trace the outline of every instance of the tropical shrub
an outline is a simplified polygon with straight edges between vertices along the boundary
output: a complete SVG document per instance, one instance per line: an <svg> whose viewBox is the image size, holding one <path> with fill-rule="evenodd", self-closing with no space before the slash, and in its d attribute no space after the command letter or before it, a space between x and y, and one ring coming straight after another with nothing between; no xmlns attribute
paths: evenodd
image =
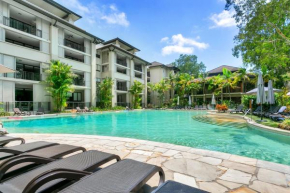
<svg viewBox="0 0 290 193"><path fill-rule="evenodd" d="M120 106L114 106L116 107L105 108L95 107L91 107L90 109L96 112L99 111L113 111L124 110L127 108Z"/></svg>
<svg viewBox="0 0 290 193"><path fill-rule="evenodd" d="M58 112L62 112L63 110L67 105L66 103L69 91L70 92L74 92L73 84L73 80L76 76L72 71L70 66L59 61L52 60L51 62L50 69L46 71L47 77L45 81L46 85L47 85L46 89L51 95L54 101L55 109Z"/></svg>
<svg viewBox="0 0 290 193"><path fill-rule="evenodd" d="M169 83L167 83L163 78L160 82L155 84L153 88L153 90L157 92L158 93L158 97L160 102L160 106L163 106L164 104L165 94L171 87Z"/></svg>
<svg viewBox="0 0 290 193"><path fill-rule="evenodd" d="M113 98L112 91L112 87L114 83L114 81L110 78L105 78L98 86L99 92L100 94L100 98L102 102L100 103L100 107L103 108L111 108L112 106L112 96Z"/></svg>
<svg viewBox="0 0 290 193"><path fill-rule="evenodd" d="M133 96L133 106L135 109L139 109L141 108L140 104L142 100L141 96L139 95L141 95L144 88L144 85L140 82L135 80L133 85L131 87L129 91Z"/></svg>
<svg viewBox="0 0 290 193"><path fill-rule="evenodd" d="M228 108L226 104L218 104L217 103L216 108L219 112L224 112L228 110Z"/></svg>
<svg viewBox="0 0 290 193"><path fill-rule="evenodd" d="M285 119L283 122L278 125L279 128L287 130L290 130L290 119Z"/></svg>
<svg viewBox="0 0 290 193"><path fill-rule="evenodd" d="M257 108L256 99L256 95L243 95L242 98L242 103L244 106L245 107L249 107L250 101L251 100L253 100L252 106L254 110L255 109Z"/></svg>

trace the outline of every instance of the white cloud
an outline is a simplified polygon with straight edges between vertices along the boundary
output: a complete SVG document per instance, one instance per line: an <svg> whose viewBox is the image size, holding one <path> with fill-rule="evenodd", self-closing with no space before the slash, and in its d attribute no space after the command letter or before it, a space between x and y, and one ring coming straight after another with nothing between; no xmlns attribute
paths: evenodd
<svg viewBox="0 0 290 193"><path fill-rule="evenodd" d="M109 5L98 6L95 2L90 3L85 5L82 1L78 0L55 0L59 3L68 8L73 10L77 13L81 15L88 23L92 24L96 22L99 22L104 21L109 24L111 24L118 25L126 27L130 25L130 23L127 18L126 13L118 10L117 6L113 4Z"/></svg>
<svg viewBox="0 0 290 193"><path fill-rule="evenodd" d="M170 39L167 37L165 37L161 39L160 42L166 42Z"/></svg>
<svg viewBox="0 0 290 193"><path fill-rule="evenodd" d="M209 28L225 27L229 27L236 26L236 23L234 17L233 19L234 11L231 11L223 10L221 13L212 15L210 18L214 23L214 25Z"/></svg>
<svg viewBox="0 0 290 193"><path fill-rule="evenodd" d="M178 35L173 35L170 40L169 40L168 36L166 41L168 45L162 48L162 55L169 55L174 53L183 54L193 54L195 48L202 50L202 49L206 49L210 46L206 43L196 41L198 40L183 37L183 35L181 34L176 34ZM162 41L164 38L161 39L161 40Z"/></svg>

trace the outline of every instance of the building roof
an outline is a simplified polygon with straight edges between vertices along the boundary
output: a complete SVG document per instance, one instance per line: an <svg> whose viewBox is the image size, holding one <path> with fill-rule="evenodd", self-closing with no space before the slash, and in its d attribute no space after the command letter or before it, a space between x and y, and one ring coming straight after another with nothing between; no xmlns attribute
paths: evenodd
<svg viewBox="0 0 290 193"><path fill-rule="evenodd" d="M139 49L135 47L121 39L117 37L117 38L112 39L104 42L103 44L105 45L110 44L118 40L118 41L127 46L133 49L137 49L135 50L141 51Z"/></svg>
<svg viewBox="0 0 290 193"><path fill-rule="evenodd" d="M240 69L237 67L225 65L221 65L223 66L220 66L209 71L208 70L208 74L217 74L222 73L224 68L225 68L231 71L232 72L238 71Z"/></svg>
<svg viewBox="0 0 290 193"><path fill-rule="evenodd" d="M177 70L180 70L178 68L171 64L166 65L156 61L152 62L149 68L161 66L161 67L170 68Z"/></svg>
<svg viewBox="0 0 290 193"><path fill-rule="evenodd" d="M120 47L115 45L116 44L110 43L112 44L108 44L98 48L96 49L100 50L98 49L102 50L106 48L108 48L110 50L111 47L114 49L110 51L112 51L116 49L120 50L120 51L124 52L129 55L132 56L132 60L134 58L136 58L144 62L145 63L147 64L145 65L149 65L151 64L147 61L139 57L134 54L133 54L130 52Z"/></svg>
<svg viewBox="0 0 290 193"><path fill-rule="evenodd" d="M42 0L49 4L65 12L69 14L72 14L78 17L79 19L83 17L70 10L60 4L53 0Z"/></svg>

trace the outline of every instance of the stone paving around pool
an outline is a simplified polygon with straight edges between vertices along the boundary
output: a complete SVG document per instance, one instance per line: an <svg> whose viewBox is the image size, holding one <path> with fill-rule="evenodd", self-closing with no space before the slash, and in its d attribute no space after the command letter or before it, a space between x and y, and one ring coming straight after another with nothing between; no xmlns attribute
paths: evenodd
<svg viewBox="0 0 290 193"><path fill-rule="evenodd" d="M55 134L12 134L9 136L19 136L25 138L26 142L41 141L39 140L82 146L89 150L98 150L119 155L122 159L126 158L161 166L165 172L166 180L173 180L214 193L234 192L235 193L253 193L257 192L268 193L290 193L290 166L244 157L223 153L164 143L125 138L87 135ZM158 177L156 174L148 183L141 192L148 192L158 184Z"/></svg>

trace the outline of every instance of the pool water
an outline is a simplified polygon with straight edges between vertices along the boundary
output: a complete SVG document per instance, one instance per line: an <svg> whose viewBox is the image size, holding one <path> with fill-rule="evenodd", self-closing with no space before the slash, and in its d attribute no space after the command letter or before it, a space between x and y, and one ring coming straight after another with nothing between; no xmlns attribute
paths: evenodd
<svg viewBox="0 0 290 193"><path fill-rule="evenodd" d="M290 165L290 136L280 134L255 128L244 123L239 123L224 125L218 125L206 123L194 120L193 116L200 115L204 112L182 111L135 111L133 112L105 113L82 115L69 117L40 119L20 121L5 122L4 125L10 133L56 133L79 134L114 136L141 139L169 143L203 149L217 151L270 161Z"/></svg>

